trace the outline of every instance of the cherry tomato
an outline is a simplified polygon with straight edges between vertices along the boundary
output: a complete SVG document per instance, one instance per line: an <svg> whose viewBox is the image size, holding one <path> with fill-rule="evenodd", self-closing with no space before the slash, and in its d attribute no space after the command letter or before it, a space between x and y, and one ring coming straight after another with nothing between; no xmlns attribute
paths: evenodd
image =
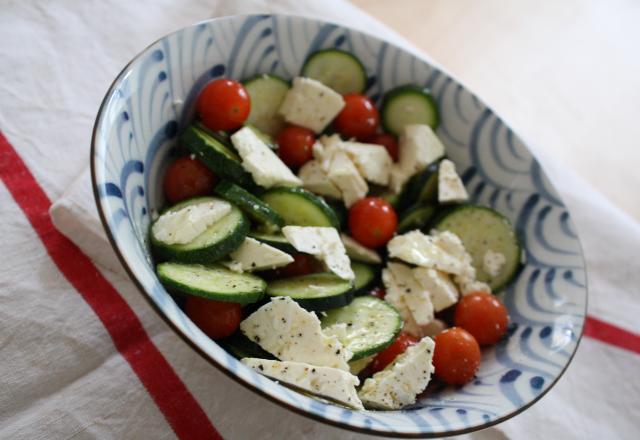
<svg viewBox="0 0 640 440"><path fill-rule="evenodd" d="M384 146L387 150L393 161L397 162L399 158L399 147L397 139L393 135L385 133L379 133L366 139L367 142L370 143Z"/></svg>
<svg viewBox="0 0 640 440"><path fill-rule="evenodd" d="M176 159L168 168L164 178L163 186L164 192L168 200L172 203L176 203L183 200L198 196L206 195L211 193L217 180L215 176L206 166L196 159L192 159L187 156Z"/></svg>
<svg viewBox="0 0 640 440"><path fill-rule="evenodd" d="M185 312L196 325L206 334L213 339L221 339L229 336L235 332L239 326L242 318L242 313L240 304L229 302L214 301L195 296L189 296L185 305Z"/></svg>
<svg viewBox="0 0 640 440"><path fill-rule="evenodd" d="M198 114L205 126L214 131L225 130L223 131L233 130L240 127L247 118L250 112L250 98L245 88L239 82L227 79L217 79L207 84L200 94L197 99L196 108Z"/></svg>
<svg viewBox="0 0 640 440"><path fill-rule="evenodd" d="M374 287L369 293L369 295L374 296L380 299L384 299L386 293L385 289L384 289L380 287Z"/></svg>
<svg viewBox="0 0 640 440"><path fill-rule="evenodd" d="M294 261L287 265L276 270L278 277L285 278L310 274L318 271L319 267L319 264L315 258L307 254L300 253L293 255Z"/></svg>
<svg viewBox="0 0 640 440"><path fill-rule="evenodd" d="M313 145L316 139L312 131L305 128L294 126L288 126L282 130L278 136L277 141L279 148L278 153L283 162L288 166L292 168L298 168L313 158Z"/></svg>
<svg viewBox="0 0 640 440"><path fill-rule="evenodd" d="M393 207L385 199L374 197L370 197L359 200L350 207L349 214L348 223L352 236L361 244L367 247L376 248L385 245L392 237L396 230L397 224L397 216Z"/></svg>
<svg viewBox="0 0 640 440"><path fill-rule="evenodd" d="M480 345L488 345L497 343L506 332L509 320L507 310L500 300L493 295L486 292L473 292L463 297L459 302L456 307L454 318L455 325L463 328L473 335Z"/></svg>
<svg viewBox="0 0 640 440"><path fill-rule="evenodd" d="M377 110L374 105L366 96L357 94L348 94L343 96L345 105L334 121L334 127L339 133L348 138L354 137L362 140L374 134L379 124L379 115Z"/></svg>
<svg viewBox="0 0 640 440"><path fill-rule="evenodd" d="M408 333L404 332L400 332L399 336L384 350L377 354L368 368L372 374L382 370L391 363L410 346L416 344L419 340Z"/></svg>
<svg viewBox="0 0 640 440"><path fill-rule="evenodd" d="M461 385L466 383L473 379L479 367L481 356L480 348L474 337L467 331L459 327L452 327L438 334L435 338L435 352L433 358L433 362L435 369L435 375L448 384L457 385Z"/></svg>

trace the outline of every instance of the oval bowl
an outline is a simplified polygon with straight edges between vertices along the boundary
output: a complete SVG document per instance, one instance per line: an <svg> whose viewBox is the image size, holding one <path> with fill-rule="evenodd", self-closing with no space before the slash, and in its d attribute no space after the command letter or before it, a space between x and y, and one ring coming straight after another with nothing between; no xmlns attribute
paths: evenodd
<svg viewBox="0 0 640 440"><path fill-rule="evenodd" d="M357 431L401 437L437 437L468 432L494 425L523 411L548 392L568 366L580 340L586 311L586 276L580 244L567 209L540 166L520 138L476 96L450 76L415 55L368 34L331 23L308 18L280 15L250 15L214 19L181 29L153 43L132 60L116 78L104 98L94 126L91 156L92 180L97 207L109 240L130 277L166 322L202 356L237 382L291 410L330 424ZM192 115L194 98L205 83L220 76L242 79L261 73L272 73L288 79L297 75L306 56L314 50L331 47L342 48L356 55L365 65L368 77L366 93L378 103L385 92L401 84L415 84L430 88L439 105L442 120L437 132L460 171L473 201L496 208L513 222L524 246L524 266L515 281L501 294L512 318L508 337L494 347L483 350L482 364L475 380L462 388L431 386L415 405L400 411L353 411L315 400L275 383L244 366L196 327L157 280L147 238L151 214L162 206L161 177L175 150L177 135Z"/></svg>

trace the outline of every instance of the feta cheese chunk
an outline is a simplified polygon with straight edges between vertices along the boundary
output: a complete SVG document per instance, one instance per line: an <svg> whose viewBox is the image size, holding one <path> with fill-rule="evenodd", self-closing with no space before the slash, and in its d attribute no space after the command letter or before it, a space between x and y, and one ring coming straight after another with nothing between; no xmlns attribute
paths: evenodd
<svg viewBox="0 0 640 440"><path fill-rule="evenodd" d="M393 161L386 148L380 145L355 142L346 141L341 144L342 150L346 152L357 168L363 178L368 181L376 184L385 186L389 184L389 178Z"/></svg>
<svg viewBox="0 0 640 440"><path fill-rule="evenodd" d="M305 310L289 297L275 297L267 304L263 306L241 322L240 329L249 339L259 344L262 348L275 356L280 360L302 362L317 366L325 366L349 371L348 360L352 357L352 353L340 343L335 336L327 336L322 331L320 322L316 315Z"/></svg>
<svg viewBox="0 0 640 440"><path fill-rule="evenodd" d="M359 383L358 377L348 372L336 368L315 366L305 363L299 362L270 360L255 358L245 358L240 361L260 374L319 396L328 398L358 410L363 410L364 408L355 388Z"/></svg>
<svg viewBox="0 0 640 440"><path fill-rule="evenodd" d="M320 162L316 160L311 160L301 167L298 173L298 177L301 179L303 187L308 190L323 196L337 199L341 199L342 194L339 188L333 183L329 179Z"/></svg>
<svg viewBox="0 0 640 440"><path fill-rule="evenodd" d="M328 168L328 176L331 182L339 188L342 194L342 198L346 206L349 207L359 200L365 197L368 191L368 186L366 182L362 177L356 167L346 153L342 151L337 151L332 154L330 164Z"/></svg>
<svg viewBox="0 0 640 440"><path fill-rule="evenodd" d="M466 266L465 262L454 256L438 245L433 237L424 234L418 230L415 230L395 237L387 243L390 258L397 258L409 263L420 266L438 269L453 274L460 274L465 270Z"/></svg>
<svg viewBox="0 0 640 440"><path fill-rule="evenodd" d="M383 276L383 281L387 290L385 298L390 295L389 302L403 302L412 317L414 322L419 326L429 324L434 318L434 310L430 295L414 277L413 271L409 266L399 263L395 263L389 262Z"/></svg>
<svg viewBox="0 0 640 440"><path fill-rule="evenodd" d="M389 410L400 409L408 405L415 403L417 395L425 390L429 382L434 369L432 360L435 344L431 338L425 337L418 343L410 347L393 362L383 370L366 379L358 395L367 408Z"/></svg>
<svg viewBox="0 0 640 440"><path fill-rule="evenodd" d="M302 182L257 135L254 130L248 127L244 127L231 136L231 141L242 159L242 165L244 169L250 173L257 184L265 188L270 188L276 186L300 186Z"/></svg>
<svg viewBox="0 0 640 440"><path fill-rule="evenodd" d="M483 269L487 274L493 278L498 276L501 272L506 262L504 254L490 250L488 250L483 257Z"/></svg>
<svg viewBox="0 0 640 440"><path fill-rule="evenodd" d="M310 254L323 261L329 271L333 272L341 278L349 280L353 280L355 276L344 246L336 229L329 227L314 227L292 226L286 226L281 230L288 242L298 251Z"/></svg>
<svg viewBox="0 0 640 440"><path fill-rule="evenodd" d="M438 176L438 201L441 203L460 203L468 200L468 194L461 179L456 171L455 165L452 161L445 159L440 162Z"/></svg>
<svg viewBox="0 0 640 440"><path fill-rule="evenodd" d="M293 80L292 86L288 91L280 107L279 112L287 122L310 129L316 133L322 132L327 125L335 118L345 105L345 103L341 95L318 81L308 78L298 77Z"/></svg>
<svg viewBox="0 0 640 440"><path fill-rule="evenodd" d="M458 292L456 287L447 274L437 270L429 268L418 267L413 269L413 274L415 278L425 290L429 293L434 311L438 312L445 309L458 301Z"/></svg>
<svg viewBox="0 0 640 440"><path fill-rule="evenodd" d="M210 226L229 214L231 210L231 205L226 201L219 199L214 199L211 201L190 205L178 210L161 215L157 221L153 224L152 229L153 234L157 240L167 244L185 244L190 242L201 234Z"/></svg>
<svg viewBox="0 0 640 440"><path fill-rule="evenodd" d="M249 271L269 269L274 269L278 267L284 266L294 261L292 256L276 248L261 242L250 237L246 237L240 247L230 254L231 261L227 265L231 270L240 271Z"/></svg>
<svg viewBox="0 0 640 440"><path fill-rule="evenodd" d="M381 264L382 260L379 254L374 250L366 247L357 242L355 239L345 234L341 234L340 236L345 247L346 252L350 259L372 264Z"/></svg>

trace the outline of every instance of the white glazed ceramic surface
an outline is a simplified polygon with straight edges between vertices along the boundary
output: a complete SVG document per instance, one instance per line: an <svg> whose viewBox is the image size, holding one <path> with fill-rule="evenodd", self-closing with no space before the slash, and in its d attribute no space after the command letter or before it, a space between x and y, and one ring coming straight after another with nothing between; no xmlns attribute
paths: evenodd
<svg viewBox="0 0 640 440"><path fill-rule="evenodd" d="M474 430L499 422L525 409L551 388L570 362L582 332L586 306L586 277L579 241L567 210L544 173L524 144L494 113L455 80L414 55L369 35L333 24L300 17L260 15L222 18L201 23L171 34L148 47L125 68L108 91L95 123L92 151L93 182L98 209L113 246L133 280L170 325L207 359L244 385L293 410L345 428L401 436L440 436ZM508 338L493 348L483 350L482 364L476 380L461 388L431 386L412 408L391 412L353 411L324 403L284 387L248 369L200 331L183 313L156 278L146 235L152 211L158 209L162 201L161 178L181 129L189 118L195 96L205 83L220 76L242 79L261 73L271 73L290 80L297 75L306 56L319 48L341 48L357 55L366 68L368 77L366 94L379 103L384 92L405 83L429 87L439 103L442 120L437 132L462 175L473 201L496 208L513 222L526 250L526 264L517 278L502 295L512 321Z"/></svg>

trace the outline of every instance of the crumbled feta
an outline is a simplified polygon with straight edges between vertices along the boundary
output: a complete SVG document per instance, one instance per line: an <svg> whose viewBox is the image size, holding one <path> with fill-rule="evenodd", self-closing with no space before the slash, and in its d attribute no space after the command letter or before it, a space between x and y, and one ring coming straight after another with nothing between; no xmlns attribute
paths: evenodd
<svg viewBox="0 0 640 440"><path fill-rule="evenodd" d="M347 254L350 259L367 263L374 264L381 264L382 260L380 256L376 251L366 247L357 242L356 240L349 236L345 234L340 234L341 238L345 247Z"/></svg>
<svg viewBox="0 0 640 440"><path fill-rule="evenodd" d="M441 203L460 203L468 200L468 194L461 179L457 173L453 162L447 159L445 159L440 162L438 174L438 201Z"/></svg>
<svg viewBox="0 0 640 440"><path fill-rule="evenodd" d="M355 409L362 410L364 408L355 388L359 383L357 376L340 369L313 365L301 362L268 360L255 358L244 358L241 362L259 373L271 378L323 397L329 398Z"/></svg>
<svg viewBox="0 0 640 440"><path fill-rule="evenodd" d="M267 304L263 306L241 322L240 329L247 337L281 360L289 361L304 362L317 366L326 366L349 371L348 361L352 357L352 353L340 343L335 336L328 336L323 333L319 319L315 314L305 310L289 297L275 297Z"/></svg>
<svg viewBox="0 0 640 440"><path fill-rule="evenodd" d="M238 153L242 159L242 165L244 169L250 173L257 184L265 188L269 188L275 186L300 186L302 183L284 163L280 159L250 127L244 127L231 136L231 140Z"/></svg>
<svg viewBox="0 0 640 440"><path fill-rule="evenodd" d="M385 300L395 308L403 319L403 330L417 337L421 337L422 331L420 325L416 323L410 308L405 301L402 289L399 285L392 272L386 267L382 272L382 280L386 290Z"/></svg>
<svg viewBox="0 0 640 440"><path fill-rule="evenodd" d="M323 196L337 199L341 198L342 194L339 188L333 183L329 179L320 162L316 160L311 160L302 166L299 171L298 176L301 180L304 188L315 193Z"/></svg>
<svg viewBox="0 0 640 440"><path fill-rule="evenodd" d="M231 261L224 265L238 272L272 269L286 265L294 261L292 256L278 249L261 242L250 237L246 237L244 241L239 248L229 254Z"/></svg>
<svg viewBox="0 0 640 440"><path fill-rule="evenodd" d="M490 250L488 250L483 257L483 269L487 274L493 278L498 276L502 270L506 262L504 254Z"/></svg>
<svg viewBox="0 0 640 440"><path fill-rule="evenodd" d="M348 208L357 201L365 197L368 191L368 186L365 180L363 179L358 170L346 153L342 151L335 151L331 156L331 161L328 170L328 176L331 182L340 189L344 203Z"/></svg>
<svg viewBox="0 0 640 440"><path fill-rule="evenodd" d="M387 282L389 277L393 277L393 282L389 282L390 289L387 290L387 295L391 294L394 297L401 297L411 314L417 325L425 325L434 319L434 310L430 294L415 278L412 269L405 264L389 262L386 269L387 273Z"/></svg>
<svg viewBox="0 0 640 440"><path fill-rule="evenodd" d="M364 179L370 182L380 185L388 185L391 168L393 161L386 148L380 145L346 141L341 144L342 151L345 151L353 162Z"/></svg>
<svg viewBox="0 0 640 440"><path fill-rule="evenodd" d="M433 268L454 274L461 274L465 269L466 263L439 246L433 237L424 234L418 230L416 230L394 237L389 241L387 246L390 257L400 259L406 262L420 266Z"/></svg>
<svg viewBox="0 0 640 440"><path fill-rule="evenodd" d="M347 256L345 248L336 229L328 227L285 226L282 231L286 239L297 251L310 254L323 261L327 269L344 279L353 280L355 276L351 267L349 257Z"/></svg>
<svg viewBox="0 0 640 440"><path fill-rule="evenodd" d="M413 268L413 275L423 288L429 293L435 313L441 311L454 304L458 301L458 292L456 287L447 274L435 269L421 267Z"/></svg>
<svg viewBox="0 0 640 440"><path fill-rule="evenodd" d="M447 328L446 323L441 320L435 319L428 324L422 327L422 335L425 336L432 337L432 338L436 336Z"/></svg>
<svg viewBox="0 0 640 440"><path fill-rule="evenodd" d="M344 100L341 95L318 81L308 78L297 77L292 81L292 86L288 91L280 107L279 112L287 122L310 129L317 133L322 132L327 125L335 118L345 105Z"/></svg>
<svg viewBox="0 0 640 440"><path fill-rule="evenodd" d="M212 201L200 203L188 206L173 212L168 212L160 216L157 221L153 224L152 229L153 234L157 240L167 244L185 244L190 242L201 234L210 226L229 214L231 210L231 206L228 202L218 199L213 199Z"/></svg>

